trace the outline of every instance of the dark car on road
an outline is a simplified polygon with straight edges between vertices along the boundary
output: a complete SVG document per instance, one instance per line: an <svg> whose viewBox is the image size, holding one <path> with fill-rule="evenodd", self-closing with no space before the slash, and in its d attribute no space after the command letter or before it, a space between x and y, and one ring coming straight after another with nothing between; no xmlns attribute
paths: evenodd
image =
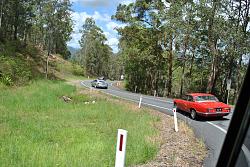
<svg viewBox="0 0 250 167"><path fill-rule="evenodd" d="M91 86L97 88L101 88L108 89L108 83L107 82L103 80L100 80L96 79L98 80L94 80L91 82Z"/></svg>

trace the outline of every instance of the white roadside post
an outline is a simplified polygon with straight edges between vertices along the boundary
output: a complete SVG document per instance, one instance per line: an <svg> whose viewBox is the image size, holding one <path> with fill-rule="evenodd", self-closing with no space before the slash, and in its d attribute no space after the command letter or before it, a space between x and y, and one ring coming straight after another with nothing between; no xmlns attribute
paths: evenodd
<svg viewBox="0 0 250 167"><path fill-rule="evenodd" d="M127 131L122 129L118 129L117 140L116 150L116 154L115 167L123 167L125 166L125 162L126 148L127 135Z"/></svg>
<svg viewBox="0 0 250 167"><path fill-rule="evenodd" d="M173 108L174 122L175 131L178 132L178 128L177 119L176 108Z"/></svg>
<svg viewBox="0 0 250 167"><path fill-rule="evenodd" d="M141 108L142 96L141 94L139 102L139 108Z"/></svg>
<svg viewBox="0 0 250 167"><path fill-rule="evenodd" d="M156 97L156 89L154 92L154 97Z"/></svg>

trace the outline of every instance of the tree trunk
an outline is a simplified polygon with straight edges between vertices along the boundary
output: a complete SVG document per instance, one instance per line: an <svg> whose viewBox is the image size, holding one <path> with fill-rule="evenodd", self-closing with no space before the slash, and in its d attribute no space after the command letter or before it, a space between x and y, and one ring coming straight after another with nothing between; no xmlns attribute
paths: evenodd
<svg viewBox="0 0 250 167"><path fill-rule="evenodd" d="M192 73L194 60L195 55L193 50L192 55L190 67L189 74L189 78L192 79Z"/></svg>
<svg viewBox="0 0 250 167"><path fill-rule="evenodd" d="M227 96L227 79L231 79L232 78L233 68L233 63L234 59L233 58L233 54L232 56L229 63L229 68L228 66L229 70L224 80L223 81L221 88L222 88L221 93L223 97L222 97L224 102L226 102Z"/></svg>
<svg viewBox="0 0 250 167"><path fill-rule="evenodd" d="M212 86L211 93L215 93L216 82L217 82L219 74L219 70L216 70L214 76L213 85Z"/></svg>
<svg viewBox="0 0 250 167"><path fill-rule="evenodd" d="M49 66L49 59L51 46L49 45L51 45L50 36L48 38L48 51L46 61L46 79L48 79L48 72L49 68L48 70Z"/></svg>
<svg viewBox="0 0 250 167"><path fill-rule="evenodd" d="M168 64L169 64L168 71L168 95L169 97L172 93L172 74L173 70L172 72L173 62L173 36L171 33L170 42L170 48L169 53Z"/></svg>
<svg viewBox="0 0 250 167"><path fill-rule="evenodd" d="M239 96L237 96L239 91L240 91L241 76L241 74L240 73L242 61L242 56L240 56L239 62L237 67L236 80L235 90L234 97L234 102L236 102L238 97Z"/></svg>
<svg viewBox="0 0 250 167"><path fill-rule="evenodd" d="M17 40L18 29L19 21L20 13L19 15L19 10L17 9L15 11L14 26L13 24L14 31L13 36L14 40ZM16 8L17 7L18 8L20 4L19 5L20 2L19 1L15 1Z"/></svg>
<svg viewBox="0 0 250 167"><path fill-rule="evenodd" d="M14 26L13 39L16 40L17 40L17 25L14 25Z"/></svg>
<svg viewBox="0 0 250 167"><path fill-rule="evenodd" d="M210 50L211 55L212 53L212 58L211 71L209 75L207 89L207 93L211 93L214 86L215 78L216 80L217 66L217 62L218 52L216 47L217 43L217 39L215 39L214 32L213 27L214 29L214 21L215 13L217 9L217 1L216 3L215 0L213 2L212 12L208 22L208 46Z"/></svg>
<svg viewBox="0 0 250 167"><path fill-rule="evenodd" d="M205 68L201 69L201 78L200 87L203 92L203 89L205 89L205 86L203 85L204 81L204 69ZM202 61L202 67L206 66L205 65L205 60L203 59L205 59L203 54Z"/></svg>
<svg viewBox="0 0 250 167"><path fill-rule="evenodd" d="M185 77L185 69L186 61L184 61L182 69L182 74L181 81L180 94L180 98L182 96L183 92L183 85Z"/></svg>
<svg viewBox="0 0 250 167"><path fill-rule="evenodd" d="M1 0L0 13L0 29L2 25L2 23L3 12L4 0Z"/></svg>
<svg viewBox="0 0 250 167"><path fill-rule="evenodd" d="M48 79L48 72L49 68L48 70L49 66L49 54L50 54L48 50L48 54L46 60L46 79Z"/></svg>
<svg viewBox="0 0 250 167"><path fill-rule="evenodd" d="M243 10L245 10L245 13L241 11L241 0L240 3L239 14L238 19L239 17L238 21L239 20L238 22L240 22L240 15L242 15L243 16L243 20L242 31L244 34L244 39L247 39L247 29L249 21L250 2L247 0L245 2L246 5ZM240 85L242 81L240 72L242 63L242 56L241 54L237 68L236 75L236 82L234 96L234 102L236 103L238 98L238 94L240 90L241 86L242 85ZM242 13L243 13L245 14L243 15Z"/></svg>
<svg viewBox="0 0 250 167"><path fill-rule="evenodd" d="M188 34L186 37L185 35L185 41L184 46L183 57L184 61L182 69L181 85L180 90L180 96L182 96L183 92L183 86L185 78L185 73L186 59L186 52L188 44L189 38Z"/></svg>

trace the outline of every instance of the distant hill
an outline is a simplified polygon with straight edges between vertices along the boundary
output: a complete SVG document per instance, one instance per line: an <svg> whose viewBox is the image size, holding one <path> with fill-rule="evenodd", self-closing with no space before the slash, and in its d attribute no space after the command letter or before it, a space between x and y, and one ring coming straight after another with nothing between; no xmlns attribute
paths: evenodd
<svg viewBox="0 0 250 167"><path fill-rule="evenodd" d="M74 56L80 49L69 46L67 47L71 54L71 56Z"/></svg>

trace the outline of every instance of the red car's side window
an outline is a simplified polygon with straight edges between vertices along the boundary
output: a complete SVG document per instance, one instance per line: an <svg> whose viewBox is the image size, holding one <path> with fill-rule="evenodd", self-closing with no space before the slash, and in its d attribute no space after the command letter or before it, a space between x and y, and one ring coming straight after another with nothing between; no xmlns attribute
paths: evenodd
<svg viewBox="0 0 250 167"><path fill-rule="evenodd" d="M188 97L188 101L193 102L193 98L194 97L190 96Z"/></svg>

